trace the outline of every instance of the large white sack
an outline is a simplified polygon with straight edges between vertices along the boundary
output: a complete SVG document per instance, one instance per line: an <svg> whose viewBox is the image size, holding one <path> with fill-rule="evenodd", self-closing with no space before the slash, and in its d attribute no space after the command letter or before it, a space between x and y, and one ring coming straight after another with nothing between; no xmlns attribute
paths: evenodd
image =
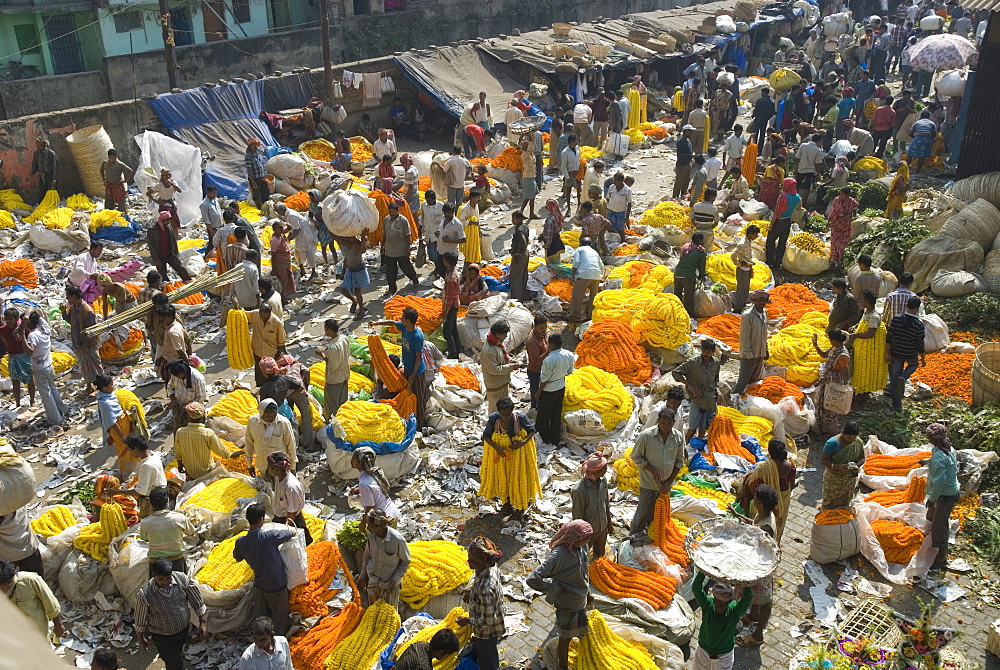
<svg viewBox="0 0 1000 670"><path fill-rule="evenodd" d="M141 155L134 178L135 184L141 193L145 193L149 187L158 182L162 168L168 168L172 173L173 179L182 190L174 199L177 206L178 216L183 227L200 220L200 204L202 200L202 157L200 149L157 132L147 130L134 138L139 147ZM147 208L154 213L158 210L158 205L147 199Z"/></svg>
<svg viewBox="0 0 1000 670"><path fill-rule="evenodd" d="M322 216L327 228L332 234L344 237L353 237L367 234L373 231L378 227L379 219L378 211L374 199L368 197L357 191L351 190L347 191L337 190L325 199L322 203Z"/></svg>
<svg viewBox="0 0 1000 670"><path fill-rule="evenodd" d="M844 560L857 554L860 549L860 528L857 519L853 519L846 523L825 525L821 524L813 524L811 533L810 558L817 563L826 564Z"/></svg>
<svg viewBox="0 0 1000 670"><path fill-rule="evenodd" d="M46 251L59 253L70 252L78 252L88 248L90 240L89 231L85 222L80 221L78 225L75 221L66 230L50 229L42 225L32 225L28 232L28 239L34 247Z"/></svg>
<svg viewBox="0 0 1000 670"><path fill-rule="evenodd" d="M886 579L895 584L905 585L928 572L938 551L932 547L931 524L926 518L927 508L921 503L904 503L887 508L876 503L856 502L854 506L860 530L860 551ZM919 530L925 534L923 543L907 565L902 565L888 562L882 547L870 526L871 522L881 519L899 521Z"/></svg>
<svg viewBox="0 0 1000 670"><path fill-rule="evenodd" d="M931 281L931 291L936 295L942 297L959 297L968 295L985 289L985 284L981 276L967 271L958 271L954 272L941 269Z"/></svg>
<svg viewBox="0 0 1000 670"><path fill-rule="evenodd" d="M948 346L950 342L949 328L942 318L936 314L927 314L919 316L925 327L925 334L924 351L928 353L942 350Z"/></svg>
<svg viewBox="0 0 1000 670"><path fill-rule="evenodd" d="M285 181L300 180L304 179L305 175L306 162L304 158L296 154L286 153L276 155L267 161L266 166L267 171L276 177Z"/></svg>
<svg viewBox="0 0 1000 670"><path fill-rule="evenodd" d="M109 557L108 563L111 576L119 592L130 609L135 609L139 590L149 582L149 572L148 543L139 540L137 526L115 539L110 543L108 551Z"/></svg>
<svg viewBox="0 0 1000 670"><path fill-rule="evenodd" d="M503 321L509 325L510 331L505 341L505 347L509 350L515 349L525 341L533 325L533 316L530 311L518 302L508 300L507 294L501 293L473 303L464 317L458 320L458 325L460 340L463 347L479 350L483 348L486 338L493 323Z"/></svg>
<svg viewBox="0 0 1000 670"><path fill-rule="evenodd" d="M102 563L79 550L73 549L69 554L59 573L59 587L63 595L70 601L80 603L93 601L98 591L106 596L114 596L117 592L117 588L108 569L108 563Z"/></svg>
<svg viewBox="0 0 1000 670"><path fill-rule="evenodd" d="M382 469L387 479L392 483L413 472L420 461L419 449L414 441L408 448L400 452L384 455L376 455L375 465ZM320 429L317 434L325 449L330 470L335 477L342 480L351 480L359 478L360 474L351 464L352 453L338 448L334 444L329 438L325 429Z"/></svg>
<svg viewBox="0 0 1000 670"><path fill-rule="evenodd" d="M938 94L948 97L963 97L967 81L968 69L959 69L946 73L936 82L934 86Z"/></svg>
<svg viewBox="0 0 1000 670"><path fill-rule="evenodd" d="M35 477L31 465L15 452L10 444L0 444L0 515L12 514L35 499Z"/></svg>

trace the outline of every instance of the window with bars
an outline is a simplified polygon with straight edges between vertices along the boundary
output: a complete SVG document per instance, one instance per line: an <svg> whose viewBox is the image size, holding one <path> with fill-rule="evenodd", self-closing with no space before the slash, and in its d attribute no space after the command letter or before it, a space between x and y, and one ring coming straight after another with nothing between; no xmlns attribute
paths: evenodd
<svg viewBox="0 0 1000 670"><path fill-rule="evenodd" d="M20 24L12 26L13 28L19 51L21 55L35 55L41 53L39 34L34 24Z"/></svg>
<svg viewBox="0 0 1000 670"><path fill-rule="evenodd" d="M251 22L250 0L232 0L232 12L237 22L241 24Z"/></svg>

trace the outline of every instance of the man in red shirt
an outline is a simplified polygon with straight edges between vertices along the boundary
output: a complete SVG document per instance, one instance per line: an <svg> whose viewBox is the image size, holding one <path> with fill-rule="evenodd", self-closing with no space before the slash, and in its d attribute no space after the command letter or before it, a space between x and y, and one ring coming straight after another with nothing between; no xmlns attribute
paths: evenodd
<svg viewBox="0 0 1000 670"><path fill-rule="evenodd" d="M9 377L12 380L15 408L19 408L21 399L21 384L26 382L30 398L29 406L34 404L35 398L35 387L33 381L30 358L24 349L24 339L21 332L27 325L27 321L21 319L19 311L12 306L8 306L3 315L3 324L0 328L0 337L7 352Z"/></svg>
<svg viewBox="0 0 1000 670"><path fill-rule="evenodd" d="M470 159L477 157L485 152L487 138L492 139L493 135L492 131L484 130L480 125L470 124L465 127L465 139L464 143L466 151L466 157Z"/></svg>
<svg viewBox="0 0 1000 670"><path fill-rule="evenodd" d="M896 112L892 107L894 100L893 96L889 96L884 99L883 104L875 109L872 119L872 135L874 139L874 155L882 159L886 146L894 133Z"/></svg>
<svg viewBox="0 0 1000 670"><path fill-rule="evenodd" d="M606 95L602 87L598 92L594 99L590 104L593 111L593 132L597 139L597 146L601 147L604 140L608 137L610 117L609 106L611 102Z"/></svg>

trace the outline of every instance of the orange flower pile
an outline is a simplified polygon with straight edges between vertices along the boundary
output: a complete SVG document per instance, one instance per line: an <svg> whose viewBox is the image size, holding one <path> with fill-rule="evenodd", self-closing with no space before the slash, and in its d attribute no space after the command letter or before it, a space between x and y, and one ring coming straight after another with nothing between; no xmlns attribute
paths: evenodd
<svg viewBox="0 0 1000 670"><path fill-rule="evenodd" d="M743 446L731 418L727 416L717 415L713 420L707 433L708 449L705 458L715 465L714 453L719 453L741 457L752 464L756 462L756 457Z"/></svg>
<svg viewBox="0 0 1000 670"><path fill-rule="evenodd" d="M819 311L825 314L829 313L829 303L821 299L812 291L800 284L789 284L779 285L770 292L771 301L766 308L768 318L784 317L781 327L797 324L803 315L810 311Z"/></svg>
<svg viewBox="0 0 1000 670"><path fill-rule="evenodd" d="M670 507L670 492L660 494L655 507L653 523L651 529L655 544L676 564L686 566L691 562L684 547L684 541L671 516Z"/></svg>
<svg viewBox="0 0 1000 670"><path fill-rule="evenodd" d="M724 343L735 350L739 350L739 337L741 318L735 314L725 313L706 319L700 321L696 332L716 339Z"/></svg>
<svg viewBox="0 0 1000 670"><path fill-rule="evenodd" d="M907 565L923 543L924 535L920 530L897 521L892 521L885 519L872 521L870 526L884 551L886 560L893 563Z"/></svg>
<svg viewBox="0 0 1000 670"><path fill-rule="evenodd" d="M479 157L468 160L473 166L484 165L488 167L492 164L491 159L487 157Z"/></svg>
<svg viewBox="0 0 1000 670"><path fill-rule="evenodd" d="M615 375L625 384L643 385L652 375L652 366L645 350L639 345L634 330L619 321L609 320L591 325L584 334L582 339L575 350L577 356L576 367L593 366Z"/></svg>
<svg viewBox="0 0 1000 670"><path fill-rule="evenodd" d="M298 191L298 192L285 198L283 202L288 207L297 211L302 212L308 211L311 203L311 200L308 194L304 191Z"/></svg>
<svg viewBox="0 0 1000 670"><path fill-rule="evenodd" d="M199 292L182 299L174 301L174 304L183 305L197 305L204 304L206 300L203 292ZM185 282L181 281L174 281L176 282L168 283L164 288L164 292L169 294L182 288L185 286Z"/></svg>
<svg viewBox="0 0 1000 670"><path fill-rule="evenodd" d="M942 396L958 398L967 403L972 404L971 370L976 353L955 353L933 352L925 355L926 365L917 368L911 376L913 383L922 382L928 385L937 393Z"/></svg>
<svg viewBox="0 0 1000 670"><path fill-rule="evenodd" d="M745 395L751 395L765 398L776 405L783 397L793 397L801 407L804 398L804 394L799 387L791 383L780 377L774 376L770 376L748 387Z"/></svg>
<svg viewBox="0 0 1000 670"><path fill-rule="evenodd" d="M862 468L865 474L873 476L906 476L909 472L918 467L920 459L928 459L931 455L930 450L909 456L893 456L882 454L874 454L866 458Z"/></svg>
<svg viewBox="0 0 1000 670"><path fill-rule="evenodd" d="M418 191L421 193L425 192L431 189L431 178L428 176L422 176L418 178Z"/></svg>
<svg viewBox="0 0 1000 670"><path fill-rule="evenodd" d="M405 200L392 198L378 189L374 189L368 192L368 197L375 200L377 210L379 215L377 228L367 235L370 246L377 246L382 242L383 236L383 222L389 213L388 204L393 199L398 205L399 214L409 220L410 224L410 228L411 240L418 240L419 234L415 218Z"/></svg>
<svg viewBox="0 0 1000 670"><path fill-rule="evenodd" d="M360 162L365 163L373 159L373 154L369 144L362 138L351 138L350 140L352 159L355 162Z"/></svg>
<svg viewBox="0 0 1000 670"><path fill-rule="evenodd" d="M295 636L290 642L290 649L294 667L298 670L324 670L326 660L330 655L337 644L353 632L361 621L363 611L357 603L349 602L338 615L324 618L305 633Z"/></svg>
<svg viewBox="0 0 1000 670"><path fill-rule="evenodd" d="M387 320L401 321L403 312L406 307L413 307L418 313L417 325L422 329L425 334L430 334L442 324L442 301L438 298L422 297L414 295L396 295L385 303L384 312ZM398 332L393 326L390 332Z"/></svg>
<svg viewBox="0 0 1000 670"><path fill-rule="evenodd" d="M462 366L442 366L440 370L447 384L476 391L480 391L480 384L478 379L469 368Z"/></svg>
<svg viewBox="0 0 1000 670"><path fill-rule="evenodd" d="M667 138L667 132L661 127L657 127L652 129L642 131L643 135L650 138L654 140L662 140Z"/></svg>
<svg viewBox="0 0 1000 670"><path fill-rule="evenodd" d="M611 254L613 256L625 256L639 254L640 250L637 244L623 244L614 249Z"/></svg>
<svg viewBox="0 0 1000 670"><path fill-rule="evenodd" d="M507 169L511 171L518 172L523 171L523 163L520 150L515 147L508 147L490 163L495 168Z"/></svg>
<svg viewBox="0 0 1000 670"><path fill-rule="evenodd" d="M877 503L885 507L889 507L896 504L918 502L923 502L926 495L926 477L915 477L910 480L909 486L905 489L895 489L884 491L877 491L866 496L865 501Z"/></svg>
<svg viewBox="0 0 1000 670"><path fill-rule="evenodd" d="M815 516L815 524L820 525L839 525L847 523L855 518L855 514L851 511L847 509L833 509L820 512Z"/></svg>
<svg viewBox="0 0 1000 670"><path fill-rule="evenodd" d="M116 344L114 340L110 338L99 348L99 355L101 359L110 360L118 358L132 351L138 345L143 341L143 334L140 329L130 328L128 337L121 344Z"/></svg>
<svg viewBox="0 0 1000 670"><path fill-rule="evenodd" d="M637 260L628 263L622 266L630 275L628 279L622 283L623 288L636 288L643 284L647 276L657 264L650 261Z"/></svg>
<svg viewBox="0 0 1000 670"><path fill-rule="evenodd" d="M589 572L591 582L604 593L616 599L628 597L641 599L657 610L667 608L672 601L676 590L676 579L652 572L647 572L613 562L602 556L590 563Z"/></svg>
<svg viewBox="0 0 1000 670"><path fill-rule="evenodd" d="M416 413L417 403L415 394L407 388L407 381L399 369L390 361L380 338L371 334L367 339L371 364L379 378L388 391L397 393L396 397L379 401L392 407L400 417L406 420L412 414Z"/></svg>
<svg viewBox="0 0 1000 670"><path fill-rule="evenodd" d="M329 586L337 574L338 570L342 570L347 577L354 594L354 602L360 604L360 595L349 570L335 542L327 541L312 542L307 548L308 582L293 588L289 594L289 603L290 611L299 613L305 618L328 614L327 602L332 595L329 590Z"/></svg>
<svg viewBox="0 0 1000 670"><path fill-rule="evenodd" d="M549 295L559 298L562 302L570 302L572 298L572 291L573 287L572 282L568 279L552 279L545 287L545 292Z"/></svg>
<svg viewBox="0 0 1000 670"><path fill-rule="evenodd" d="M224 468L231 473L237 473L249 475L249 470L245 455L243 455L222 459L213 454L213 458L217 464L221 464ZM227 440L222 439L221 441L226 448L232 453L241 450L237 445Z"/></svg>
<svg viewBox="0 0 1000 670"><path fill-rule="evenodd" d="M0 261L0 286L9 287L19 284L28 289L38 288L39 284L36 270L33 262L29 259L22 258L8 261Z"/></svg>
<svg viewBox="0 0 1000 670"><path fill-rule="evenodd" d="M484 265L486 266L481 266L480 271L481 275L489 276L495 279L500 279L504 276L504 272L502 268L498 266L492 265Z"/></svg>

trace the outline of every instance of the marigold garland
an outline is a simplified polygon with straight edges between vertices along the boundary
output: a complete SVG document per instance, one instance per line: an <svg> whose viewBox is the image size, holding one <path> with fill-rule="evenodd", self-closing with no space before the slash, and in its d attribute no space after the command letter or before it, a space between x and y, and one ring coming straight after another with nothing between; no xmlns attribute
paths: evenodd
<svg viewBox="0 0 1000 670"><path fill-rule="evenodd" d="M519 172L523 170L523 161L521 157L521 151L516 147L511 146L506 148L503 152L493 159L491 163L492 167L496 168L505 169L514 172Z"/></svg>
<svg viewBox="0 0 1000 670"><path fill-rule="evenodd" d="M11 287L19 284L28 289L33 289L39 286L38 278L34 263L29 259L24 258L20 259L5 261L0 261L0 286Z"/></svg>
<svg viewBox="0 0 1000 670"><path fill-rule="evenodd" d="M290 641L290 647L294 668L298 670L323 670L325 662L337 644L352 633L361 621L363 610L356 602L348 602L337 615L325 617L306 632L295 636Z"/></svg>
<svg viewBox="0 0 1000 670"><path fill-rule="evenodd" d="M329 541L315 541L307 547L308 582L295 587L289 592L289 607L291 612L299 613L305 618L325 615L328 611L327 601L335 594L328 588L340 570L347 578L354 595L354 602L360 603L360 595L349 569L335 542Z"/></svg>
<svg viewBox="0 0 1000 670"><path fill-rule="evenodd" d="M826 314L818 311L804 313L796 324L784 327L768 339L769 363L785 368L787 380L801 387L809 387L819 379L820 366L826 361L816 351L812 341L814 335L818 337L819 347L824 350L829 349L831 345L826 333L828 320Z"/></svg>
<svg viewBox="0 0 1000 670"><path fill-rule="evenodd" d="M189 507L204 509L226 515L236 508L240 498L255 498L258 492L254 487L235 477L223 477L209 484L204 488L188 497L181 507L182 509Z"/></svg>
<svg viewBox="0 0 1000 670"><path fill-rule="evenodd" d="M773 426L772 422L762 417L744 415L732 407L719 406L717 412L717 416L723 416L731 419L738 435L750 435L764 448L773 436Z"/></svg>
<svg viewBox="0 0 1000 670"><path fill-rule="evenodd" d="M700 321L696 332L700 334L706 335L722 342L734 350L739 350L739 336L741 321L741 317L735 314L726 313L705 319Z"/></svg>
<svg viewBox="0 0 1000 670"><path fill-rule="evenodd" d="M570 302L572 298L573 284L569 279L559 279L558 278L550 281L545 287L545 293L558 298L563 302Z"/></svg>
<svg viewBox="0 0 1000 670"><path fill-rule="evenodd" d="M903 565L907 565L920 548L924 540L924 534L919 530L900 522L883 519L870 522L871 528L883 549L887 561Z"/></svg>
<svg viewBox="0 0 1000 670"><path fill-rule="evenodd" d="M913 383L923 382L941 396L958 398L971 405L972 401L972 367L975 357L975 353L955 353L934 352L925 354L925 365L917 368L910 378Z"/></svg>
<svg viewBox="0 0 1000 670"><path fill-rule="evenodd" d="M651 290L646 288L638 289L623 289L601 290L595 297L592 319L594 323L610 320L617 320L627 325L631 324L634 315L638 312L654 297L655 293Z"/></svg>
<svg viewBox="0 0 1000 670"><path fill-rule="evenodd" d="M425 334L430 334L440 326L443 321L442 312L442 302L440 298L423 297L414 295L395 295L385 303L384 311L387 320L401 321L403 312L406 307L413 307L418 313L417 326L421 328ZM399 332L395 327L391 327L390 332Z"/></svg>
<svg viewBox="0 0 1000 670"><path fill-rule="evenodd" d="M419 233L415 218L406 201L401 198L396 198L388 195L377 188L368 192L368 197L375 200L376 208L379 215L377 228L367 235L370 246L379 246L383 238L383 223L389 212L389 202L395 202L398 206L399 215L407 219L410 223L410 241L416 241L419 237Z"/></svg>
<svg viewBox="0 0 1000 670"><path fill-rule="evenodd" d="M650 289L655 293L662 292L664 288L673 284L674 279L672 271L666 265L659 265L651 261L641 260L627 261L623 265L610 270L609 279L621 279L623 288L629 289L642 288Z"/></svg>
<svg viewBox="0 0 1000 670"><path fill-rule="evenodd" d="M655 543L667 556L673 562L678 565L686 566L691 562L684 547L684 541L671 516L671 495L669 491L660 495L655 505L654 518L650 531Z"/></svg>
<svg viewBox="0 0 1000 670"><path fill-rule="evenodd" d="M679 479L673 484L673 489L681 491L685 494L693 497L713 500L721 511L726 511L730 505L736 500L735 496L720 489L699 486L689 481Z"/></svg>
<svg viewBox="0 0 1000 670"><path fill-rule="evenodd" d="M579 641L574 640L571 649L570 670L656 670L658 666L650 654L641 643L623 639L609 629L603 616L598 610L593 609L588 616L589 632Z"/></svg>
<svg viewBox="0 0 1000 670"><path fill-rule="evenodd" d="M460 649L464 648L469 642L472 636L472 626L462 626L458 624L458 618L468 617L468 613L461 607L454 607L444 619L437 623L422 629L406 641L401 643L392 651L397 662L408 647L417 642L429 642L438 631L447 628L451 629L458 637ZM459 652L454 652L448 656L433 662L433 670L455 670L459 660Z"/></svg>
<svg viewBox="0 0 1000 670"><path fill-rule="evenodd" d="M640 385L649 380L653 372L652 365L646 352L638 343L634 332L626 325L614 320L610 320L590 325L576 349L576 367L592 366L615 375L622 383Z"/></svg>
<svg viewBox="0 0 1000 670"><path fill-rule="evenodd" d="M819 298L813 291L800 284L789 284L785 283L778 286L770 291L771 302L766 307L767 316L771 319L783 318L782 328L798 323L802 316L808 312L817 311L825 314L829 312L830 307L828 302Z"/></svg>
<svg viewBox="0 0 1000 670"><path fill-rule="evenodd" d="M233 456L226 459L222 459L213 453L213 460L224 467L228 472L249 475L249 467L245 455ZM242 449L232 442L220 438L221 442L228 450L231 454L237 451L242 451Z"/></svg>
<svg viewBox="0 0 1000 670"><path fill-rule="evenodd" d="M914 469L920 466L919 460L931 458L930 450L910 455L895 456L883 454L874 454L867 456L862 468L865 474L873 476L906 476Z"/></svg>
<svg viewBox="0 0 1000 670"><path fill-rule="evenodd" d="M250 391L241 388L228 393L218 400L208 411L208 417L225 416L244 426L247 425L249 417L258 414L258 401Z"/></svg>
<svg viewBox="0 0 1000 670"><path fill-rule="evenodd" d="M638 468L632 460L631 455L633 447L629 446L621 457L613 461L612 466L615 472L615 483L617 488L622 491L629 491L639 496L640 489Z"/></svg>
<svg viewBox="0 0 1000 670"><path fill-rule="evenodd" d="M676 202L668 200L660 203L645 211L640 221L642 225L657 228L668 225L672 225L682 230L693 230L694 226L690 219L690 208Z"/></svg>
<svg viewBox="0 0 1000 670"><path fill-rule="evenodd" d="M81 529L79 534L73 542L73 547L89 555L99 562L104 563L108 562L108 547L110 542L127 530L127 525L122 507L116 503L105 503L100 510L99 521L88 525Z"/></svg>
<svg viewBox="0 0 1000 670"><path fill-rule="evenodd" d="M685 343L690 342L690 318L679 298L673 294L660 293L655 295L633 316L630 326L636 334L638 342L665 349L676 349Z"/></svg>
<svg viewBox="0 0 1000 670"><path fill-rule="evenodd" d="M403 420L394 412L393 408L381 403L364 401L347 401L337 411L336 416L346 435L346 440L356 445L363 442L392 443L401 443L405 436L406 429Z"/></svg>
<svg viewBox="0 0 1000 670"><path fill-rule="evenodd" d="M731 253L710 253L706 259L706 273L711 280L724 284L729 291L734 291L737 287L736 266ZM758 260L754 260L752 268L752 275L750 281L750 290L764 289L771 282L772 276L770 268L764 263Z"/></svg>
<svg viewBox="0 0 1000 670"><path fill-rule="evenodd" d="M400 618L396 608L380 600L366 608L357 629L337 643L324 665L325 670L357 670L369 668L376 662L380 653L390 644L400 627Z"/></svg>
<svg viewBox="0 0 1000 670"><path fill-rule="evenodd" d="M509 502L517 510L526 510L541 493L538 475L536 446L533 438L518 449L510 449L511 436L503 431L496 431L491 439L506 452L502 458L494 448L484 442L482 463L480 469L480 483L478 495L488 498L498 498ZM513 437L517 442L527 439L527 432L523 429Z"/></svg>
<svg viewBox="0 0 1000 670"><path fill-rule="evenodd" d="M195 580L217 591L225 591L237 589L254 579L254 571L246 561L236 561L233 554L236 541L247 533L244 531L217 544L209 553L206 562L195 576Z"/></svg>
<svg viewBox="0 0 1000 670"><path fill-rule="evenodd" d="M628 597L641 599L657 610L667 608L672 601L678 584L674 578L651 572L647 572L613 562L604 557L600 557L590 563L589 574L592 584L604 593L617 600Z"/></svg>
<svg viewBox="0 0 1000 670"><path fill-rule="evenodd" d="M623 244L618 246L612 251L611 255L616 257L634 255L639 254L641 250L637 244Z"/></svg>
<svg viewBox="0 0 1000 670"><path fill-rule="evenodd" d="M926 477L912 477L906 489L894 489L883 491L876 491L865 497L865 502L872 502L877 503L885 507L903 503L924 502L926 495Z"/></svg>
<svg viewBox="0 0 1000 670"><path fill-rule="evenodd" d="M419 612L432 597L443 594L463 586L471 577L474 571L469 567L467 552L462 546L454 542L440 540L412 542L408 544L412 561L403 577L400 590L400 599Z"/></svg>
<svg viewBox="0 0 1000 670"><path fill-rule="evenodd" d="M504 270L500 267L495 265L485 265L480 268L480 274L484 276L488 276L498 280L503 278L505 274Z"/></svg>
<svg viewBox="0 0 1000 670"><path fill-rule="evenodd" d="M710 463L716 464L714 453L720 453L740 457L752 464L757 462L755 456L742 446L740 438L737 434L732 419L724 415L716 415L711 424L707 433L708 449L705 456Z"/></svg>
<svg viewBox="0 0 1000 670"><path fill-rule="evenodd" d="M764 398L775 404L785 397L791 397L795 399L800 408L805 396L801 389L797 386L778 376L769 376L760 381L748 386L745 395L750 395Z"/></svg>
<svg viewBox="0 0 1000 670"><path fill-rule="evenodd" d="M604 428L610 431L630 417L634 408L634 399L624 386L619 378L610 373L593 366L584 366L577 369L566 377L566 382L563 406L563 415L571 411L583 409L590 409L600 414Z"/></svg>
<svg viewBox="0 0 1000 670"><path fill-rule="evenodd" d="M299 212L308 212L311 202L310 196L304 191L299 191L294 194L285 198L283 202L286 206Z"/></svg>
<svg viewBox="0 0 1000 670"><path fill-rule="evenodd" d="M463 366L441 366L440 371L446 383L450 385L479 392L481 388L478 377L467 367Z"/></svg>
<svg viewBox="0 0 1000 670"><path fill-rule="evenodd" d="M68 506L61 505L52 508L30 522L31 529L34 533L43 537L51 537L78 523L71 510Z"/></svg>
<svg viewBox="0 0 1000 670"><path fill-rule="evenodd" d="M839 525L847 523L855 518L855 514L851 511L847 509L832 509L822 511L816 514L815 519L815 524L820 525Z"/></svg>
<svg viewBox="0 0 1000 670"><path fill-rule="evenodd" d="M113 360L133 353L139 349L142 345L144 340L144 336L141 330L134 328L129 328L129 334L127 338L119 344L110 337L99 349L99 356L105 360Z"/></svg>
<svg viewBox="0 0 1000 670"><path fill-rule="evenodd" d="M182 299L172 301L176 304L181 305L197 305L204 304L206 300L203 292L198 292ZM182 281L176 281L167 284L164 288L164 292L169 294L170 293L179 290L187 284Z"/></svg>

